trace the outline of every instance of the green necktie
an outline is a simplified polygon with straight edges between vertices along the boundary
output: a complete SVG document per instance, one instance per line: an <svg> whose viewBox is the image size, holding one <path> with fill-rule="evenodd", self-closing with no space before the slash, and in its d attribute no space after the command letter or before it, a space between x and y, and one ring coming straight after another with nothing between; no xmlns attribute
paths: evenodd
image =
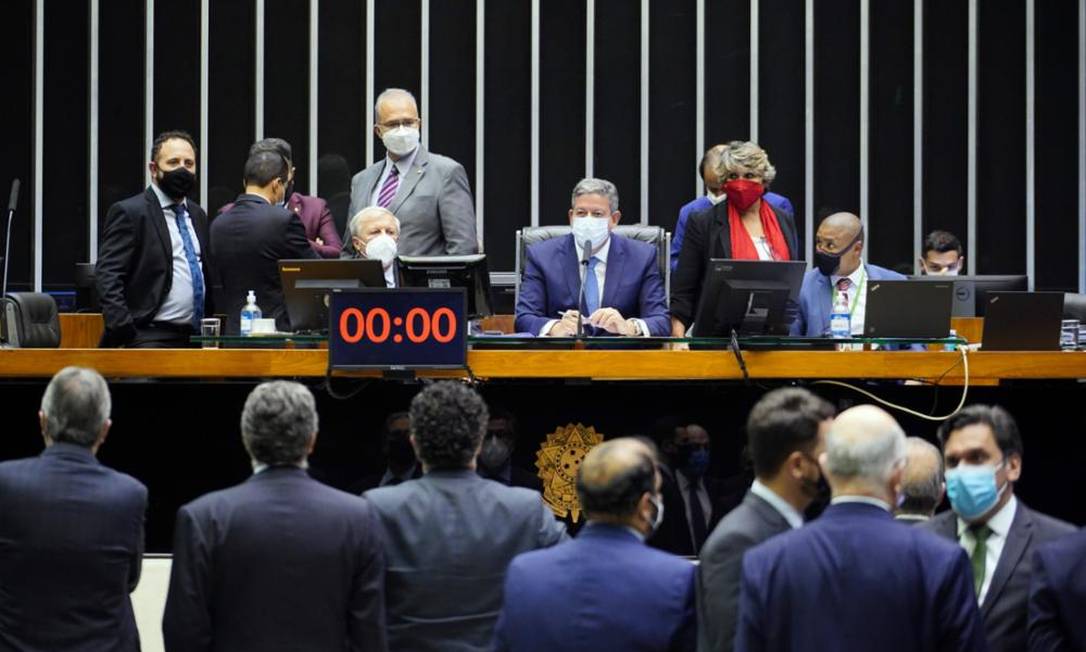
<svg viewBox="0 0 1086 652"><path fill-rule="evenodd" d="M971 563L974 579L975 594L979 599L984 581L986 568L986 555L987 549L986 542L988 537L992 534L992 531L987 525L971 526L969 530L973 535L975 543L971 557Z"/></svg>

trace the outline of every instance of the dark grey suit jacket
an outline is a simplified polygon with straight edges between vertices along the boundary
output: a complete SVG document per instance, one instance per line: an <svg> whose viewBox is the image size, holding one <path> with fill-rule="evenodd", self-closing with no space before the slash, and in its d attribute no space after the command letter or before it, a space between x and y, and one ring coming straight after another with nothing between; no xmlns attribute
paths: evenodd
<svg viewBox="0 0 1086 652"><path fill-rule="evenodd" d="M544 504L538 491L504 486L466 470L432 471L421 478L396 485L369 490L364 496L375 508L384 527L387 565L386 588L389 650L409 652L480 652L491 649L494 626L502 603L502 589L508 564L519 553L550 546L567 538L565 527Z"/></svg>
<svg viewBox="0 0 1086 652"><path fill-rule="evenodd" d="M762 498L748 491L742 503L725 516L707 539L700 553L700 562L697 575L698 652L733 650L738 614L738 604L743 555L749 549L776 535L791 530L790 526L781 514Z"/></svg>
<svg viewBox="0 0 1086 652"><path fill-rule="evenodd" d="M396 194L388 208L400 221L399 254L413 256L459 255L478 253L474 207L470 187L464 167L453 159L429 152L424 146L420 145L409 173L402 179ZM359 211L373 204L371 200L387 160L382 158L354 176L351 183L351 197L347 228L344 233L342 257L352 257L356 254L349 229L349 220Z"/></svg>
<svg viewBox="0 0 1086 652"><path fill-rule="evenodd" d="M984 602L980 607L990 652L1026 650L1027 644L1028 599L1035 547L1041 543L1075 532L1073 525L1029 509L1019 498L1015 515L1003 550L994 572ZM949 510L935 516L932 520L919 526L925 528L954 541L958 541L956 513Z"/></svg>

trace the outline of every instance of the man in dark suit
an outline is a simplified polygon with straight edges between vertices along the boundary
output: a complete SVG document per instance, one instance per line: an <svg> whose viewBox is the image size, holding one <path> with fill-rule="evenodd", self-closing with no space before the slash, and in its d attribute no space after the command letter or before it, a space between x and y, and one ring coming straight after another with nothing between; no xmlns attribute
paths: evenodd
<svg viewBox="0 0 1086 652"><path fill-rule="evenodd" d="M621 437L596 446L585 457L577 471L577 491L587 522L575 540L549 549L524 553L513 560L506 577L503 604L494 635L496 652L526 652L622 650L627 651L691 651L695 650L694 567L689 562L643 545L662 515L659 491L661 482L653 452L642 440Z"/></svg>
<svg viewBox="0 0 1086 652"><path fill-rule="evenodd" d="M649 545L678 555L696 556L710 533L733 503L726 505L727 491L724 480L711 475L711 442L708 432L698 424L681 425L673 419L666 418L655 424L654 438L667 463L661 465L662 483L661 493L665 510L663 522L648 539Z"/></svg>
<svg viewBox="0 0 1086 652"><path fill-rule="evenodd" d="M485 478L493 480L509 486L527 488L542 493L543 489L542 482L538 475L513 464L512 457L516 449L519 436L516 417L506 408L492 405L489 410L490 414L486 435L477 461L479 474Z"/></svg>
<svg viewBox="0 0 1086 652"><path fill-rule="evenodd" d="M984 632L972 591L968 558L959 547L893 520L889 507L896 503L905 461L905 435L891 416L879 408L864 404L841 413L827 431L825 452L818 458L834 494L831 504L814 523L770 539L747 552L743 560L736 649L748 652L799 650L877 650L881 652L985 650Z"/></svg>
<svg viewBox="0 0 1086 652"><path fill-rule="evenodd" d="M385 564L378 523L371 508L361 498L330 488L309 477L305 469L316 440L318 421L314 398L308 389L295 382L277 381L260 384L247 398L241 420L242 440L252 460L254 474L242 484L204 496L182 507L178 512L169 589L163 619L165 649L184 652L200 650L306 650L341 651L386 650L383 579Z"/></svg>
<svg viewBox="0 0 1086 652"><path fill-rule="evenodd" d="M399 218L401 225L399 253L410 256L460 255L478 253L474 207L470 187L464 167L453 159L430 152L419 143L421 122L414 97L406 90L393 88L383 91L376 100L374 133L383 143L387 155L355 175L351 182L351 195L348 215L353 216L368 206L385 207ZM343 238L343 255L350 258L356 253L350 232L345 232Z"/></svg>
<svg viewBox="0 0 1086 652"><path fill-rule="evenodd" d="M285 199L282 206L298 216L304 227L307 239L316 254L323 258L339 258L342 243L331 211L326 201L320 197L304 195L294 191L296 168L293 164L293 154L291 145L283 139L271 137L260 140L250 147L249 155L262 150L274 151L286 158L290 167ZM218 210L220 214L229 211L235 204L231 202L224 205Z"/></svg>
<svg viewBox="0 0 1086 652"><path fill-rule="evenodd" d="M712 532L701 551L698 572L698 648L703 652L720 652L733 650L737 618L741 564L744 552L776 535L803 526L803 512L819 494L822 475L817 461L824 448L824 438L835 412L829 403L802 388L782 388L767 393L752 409L746 424L748 444L756 476L751 488L740 505L726 515Z"/></svg>
<svg viewBox="0 0 1086 652"><path fill-rule="evenodd" d="M101 465L94 456L109 432L111 401L106 381L93 370L67 366L54 376L43 395L39 417L46 448L39 457L0 463L0 641L0 650L84 650L139 651L139 639L129 595L139 581L144 542L143 528L148 492L139 481Z"/></svg>
<svg viewBox="0 0 1086 652"><path fill-rule="evenodd" d="M1029 602L1029 621L1028 625L1029 649L1033 652L1048 652L1080 650L1086 649L1086 620L1083 616L1086 599L1086 528L1077 533L1038 546L1034 555L1034 563Z"/></svg>
<svg viewBox="0 0 1086 652"><path fill-rule="evenodd" d="M939 449L922 438L909 436L906 441L907 463L901 487L902 503L896 507L894 514L896 519L911 525L929 521L942 502L945 492L944 472L942 455Z"/></svg>
<svg viewBox="0 0 1086 652"><path fill-rule="evenodd" d="M670 330L664 287L659 271L656 248L649 244L625 238L611 232L620 220L618 191L612 182L601 179L586 178L574 187L569 215L572 234L543 241L528 247L516 308L515 330L542 336L572 336L577 334L577 321L583 318L585 333L590 335L667 336ZM577 308L584 282L582 308ZM591 251L586 254L583 246L590 242ZM586 255L590 257L587 266L584 262Z"/></svg>
<svg viewBox="0 0 1086 652"><path fill-rule="evenodd" d="M983 618L990 651L1023 650L1027 644L1028 601L1034 551L1039 544L1072 533L1073 526L1030 509L1014 496L1014 485L1022 475L1023 441L1013 417L1000 406L971 405L941 425L937 434L943 450L947 493L952 510L940 514L922 526L958 544L969 554L975 582L974 591Z"/></svg>
<svg viewBox="0 0 1086 652"><path fill-rule="evenodd" d="M372 488L396 485L422 476L422 470L410 441L410 417L407 412L399 411L387 416L382 429L382 452L386 461L386 467L383 471L363 477L350 488L351 493L360 494Z"/></svg>
<svg viewBox="0 0 1086 652"><path fill-rule="evenodd" d="M565 528L545 505L536 491L510 487L481 478L474 469L488 420L486 404L473 390L457 382L447 381L432 384L417 394L410 405L411 440L425 473L422 478L368 491L364 496L376 509L383 524L388 569L385 582L388 605L388 633L390 650L409 652L479 652L490 650L494 627L502 597L502 585L507 565L519 553L556 544L566 538Z"/></svg>
<svg viewBox="0 0 1086 652"><path fill-rule="evenodd" d="M96 279L105 325L101 347L188 347L190 336L199 332L200 319L212 313L210 283L208 223L204 211L186 197L196 185L196 148L191 136L179 130L159 134L152 145L150 167L152 183L144 192L110 206L100 240Z"/></svg>
<svg viewBox="0 0 1086 652"><path fill-rule="evenodd" d="M249 291L254 291L264 317L276 319L277 330L291 330L284 303L278 264L281 259L317 258L306 237L305 230L298 216L282 207L289 177L289 161L277 152L264 149L251 154L245 165L245 192L238 197L232 209L219 215L211 225L211 254L215 262L217 306L227 314L226 333L237 335L240 327L240 313Z"/></svg>

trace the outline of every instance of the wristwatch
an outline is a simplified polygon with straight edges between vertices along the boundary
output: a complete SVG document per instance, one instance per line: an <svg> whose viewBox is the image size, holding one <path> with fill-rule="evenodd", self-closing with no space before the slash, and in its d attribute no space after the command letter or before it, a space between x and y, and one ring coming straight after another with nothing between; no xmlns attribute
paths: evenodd
<svg viewBox="0 0 1086 652"><path fill-rule="evenodd" d="M642 336L642 330L641 325L639 320L634 319L627 320L632 323L633 327L633 332L632 336L637 337Z"/></svg>

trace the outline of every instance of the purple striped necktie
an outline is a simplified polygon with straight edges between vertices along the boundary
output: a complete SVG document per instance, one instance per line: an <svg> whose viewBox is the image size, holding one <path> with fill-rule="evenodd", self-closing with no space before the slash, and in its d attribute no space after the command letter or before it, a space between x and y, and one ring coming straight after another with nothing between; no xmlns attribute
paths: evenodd
<svg viewBox="0 0 1086 652"><path fill-rule="evenodd" d="M383 208L387 208L396 194L399 183L399 171L397 166L393 165L389 174L379 192L377 205Z"/></svg>

